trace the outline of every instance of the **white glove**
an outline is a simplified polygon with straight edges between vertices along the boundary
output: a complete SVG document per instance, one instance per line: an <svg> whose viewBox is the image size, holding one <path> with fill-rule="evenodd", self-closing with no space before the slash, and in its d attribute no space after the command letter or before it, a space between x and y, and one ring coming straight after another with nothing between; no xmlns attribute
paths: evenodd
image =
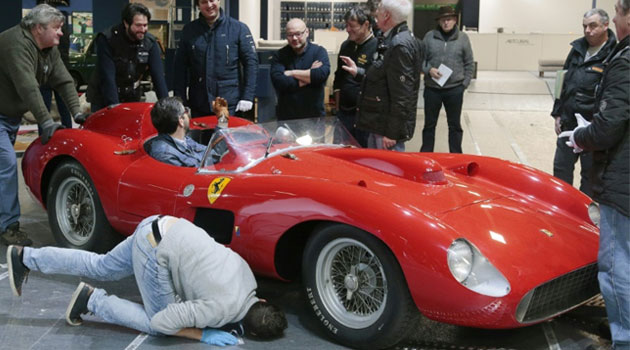
<svg viewBox="0 0 630 350"><path fill-rule="evenodd" d="M579 129L588 127L591 123L582 117L580 113L575 113L575 115L578 125L574 130L561 132L557 137L569 137L569 141L566 141L566 145L573 148L573 153L579 153L583 151L583 149L579 147L576 143L574 139L574 135L575 131Z"/></svg>
<svg viewBox="0 0 630 350"><path fill-rule="evenodd" d="M234 111L239 111L246 112L252 109L254 103L246 100L241 100L237 103L236 110Z"/></svg>

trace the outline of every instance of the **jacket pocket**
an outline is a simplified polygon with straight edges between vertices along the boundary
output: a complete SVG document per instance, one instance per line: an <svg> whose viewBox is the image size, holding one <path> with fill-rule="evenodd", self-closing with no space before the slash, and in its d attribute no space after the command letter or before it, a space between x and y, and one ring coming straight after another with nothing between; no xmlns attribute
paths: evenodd
<svg viewBox="0 0 630 350"><path fill-rule="evenodd" d="M228 80L221 80L217 82L217 92L216 96L225 98L228 102L229 106L235 104L238 102L239 94L239 90L238 79L230 79Z"/></svg>

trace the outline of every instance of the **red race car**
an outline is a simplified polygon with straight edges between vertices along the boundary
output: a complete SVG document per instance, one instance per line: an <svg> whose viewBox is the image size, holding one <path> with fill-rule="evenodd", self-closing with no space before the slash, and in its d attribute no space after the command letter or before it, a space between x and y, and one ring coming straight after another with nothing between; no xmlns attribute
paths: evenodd
<svg viewBox="0 0 630 350"><path fill-rule="evenodd" d="M403 153L358 148L337 121L325 119L255 124L233 117L228 128L215 128L216 117L195 119L194 137L209 145L200 168L177 167L154 160L145 152L156 132L150 121L151 104L122 104L93 114L80 129L59 130L46 146L35 140L25 153L22 165L25 180L32 193L48 210L50 225L59 245L104 252L116 242L118 232L128 236L142 219L155 213L187 218L245 258L257 274L285 280L301 277L309 304L316 318L334 339L348 346L375 349L394 345L405 336L420 313L436 321L481 328L514 328L541 322L582 304L598 294L597 271L598 209L587 196L552 176L525 166L493 158L459 154Z"/></svg>

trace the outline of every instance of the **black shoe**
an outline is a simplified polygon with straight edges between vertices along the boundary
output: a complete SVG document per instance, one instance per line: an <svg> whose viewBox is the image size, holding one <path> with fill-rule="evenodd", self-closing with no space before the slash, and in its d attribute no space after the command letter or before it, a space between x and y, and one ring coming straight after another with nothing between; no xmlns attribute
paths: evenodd
<svg viewBox="0 0 630 350"><path fill-rule="evenodd" d="M5 231L0 234L0 243L4 245L13 245L28 246L32 245L32 241L27 237L26 233L20 230L19 226L19 222L14 222L16 223L11 224L7 227Z"/></svg>
<svg viewBox="0 0 630 350"><path fill-rule="evenodd" d="M69 325L74 326L78 326L82 324L82 320L81 315L89 312L87 307L89 298L93 291L93 287L83 282L81 282L75 290L73 294L69 305L66 311L66 320Z"/></svg>
<svg viewBox="0 0 630 350"><path fill-rule="evenodd" d="M26 282L28 275L30 271L23 263L23 246L8 245L6 257L7 255L8 272L10 284L14 295L17 296L21 296L21 290L22 284Z"/></svg>
<svg viewBox="0 0 630 350"><path fill-rule="evenodd" d="M599 335L603 338L608 340L612 340L609 322L608 320L603 320L598 326Z"/></svg>

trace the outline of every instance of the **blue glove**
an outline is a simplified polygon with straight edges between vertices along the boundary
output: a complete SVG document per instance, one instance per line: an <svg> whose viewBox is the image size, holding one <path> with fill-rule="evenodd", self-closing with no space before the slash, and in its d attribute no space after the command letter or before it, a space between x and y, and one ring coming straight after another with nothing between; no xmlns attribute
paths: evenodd
<svg viewBox="0 0 630 350"><path fill-rule="evenodd" d="M235 345L238 343L238 339L230 333L216 329L210 328L205 328L202 332L201 342L212 345L222 346L231 345Z"/></svg>

